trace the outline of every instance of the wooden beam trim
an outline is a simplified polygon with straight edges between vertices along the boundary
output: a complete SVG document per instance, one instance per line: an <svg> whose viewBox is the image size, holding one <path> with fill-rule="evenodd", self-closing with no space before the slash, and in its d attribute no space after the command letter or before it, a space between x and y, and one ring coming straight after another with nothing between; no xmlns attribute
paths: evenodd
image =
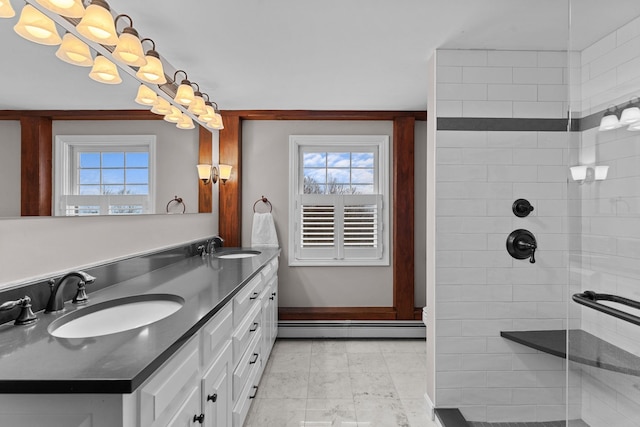
<svg viewBox="0 0 640 427"><path fill-rule="evenodd" d="M400 117L412 117L416 120L423 121L427 120L427 111L368 111L318 110L223 110L221 115L232 116L237 116L244 120L334 120L338 121L347 120L380 121L390 121Z"/></svg>
<svg viewBox="0 0 640 427"><path fill-rule="evenodd" d="M279 307L279 320L287 321L304 320L396 320L396 310L392 307Z"/></svg>
<svg viewBox="0 0 640 427"><path fill-rule="evenodd" d="M199 163L208 164L212 163L212 133L201 126L199 126L199 148L198 161ZM206 185L202 180L198 179L198 213L211 213L213 208L212 205L213 182L210 182Z"/></svg>
<svg viewBox="0 0 640 427"><path fill-rule="evenodd" d="M241 196L242 184L241 180L242 174L242 119L238 116L223 116L224 128L219 133L219 162L223 164L227 164L232 166L231 178L224 184L220 182L219 184L219 233L225 240L225 246L233 247L237 247L241 246L241 227L242 209Z"/></svg>
<svg viewBox="0 0 640 427"><path fill-rule="evenodd" d="M0 120L19 120L23 117L46 117L52 120L162 120L163 116L152 113L148 110L0 110Z"/></svg>

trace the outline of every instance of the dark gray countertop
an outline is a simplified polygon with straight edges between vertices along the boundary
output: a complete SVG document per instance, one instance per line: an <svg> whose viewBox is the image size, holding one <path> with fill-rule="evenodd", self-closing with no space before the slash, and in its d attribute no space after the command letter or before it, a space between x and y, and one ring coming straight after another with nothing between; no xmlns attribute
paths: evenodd
<svg viewBox="0 0 640 427"><path fill-rule="evenodd" d="M38 312L39 322L29 326L15 326L10 323L0 326L0 393L131 393L139 386L210 319L259 271L272 259L279 254L280 249L261 249L262 253L254 257L234 259L222 259L211 256L194 256L90 294L90 302L85 306L73 306L70 302L66 303L64 312L47 314ZM47 329L51 322L66 314L100 302L141 294L176 294L185 300L183 307L172 315L150 325L119 333L92 338L76 339L64 339L51 336Z"/></svg>

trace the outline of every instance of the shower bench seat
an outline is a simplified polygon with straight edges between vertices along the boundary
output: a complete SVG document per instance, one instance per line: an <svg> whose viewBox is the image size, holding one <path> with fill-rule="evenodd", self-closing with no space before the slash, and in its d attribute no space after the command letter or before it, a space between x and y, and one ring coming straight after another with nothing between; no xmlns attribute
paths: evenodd
<svg viewBox="0 0 640 427"><path fill-rule="evenodd" d="M640 357L629 352L581 329L573 329L568 331L569 335L569 360L579 363L607 370L640 377ZM501 331L502 337L542 352L567 359L567 330L537 330L535 331Z"/></svg>

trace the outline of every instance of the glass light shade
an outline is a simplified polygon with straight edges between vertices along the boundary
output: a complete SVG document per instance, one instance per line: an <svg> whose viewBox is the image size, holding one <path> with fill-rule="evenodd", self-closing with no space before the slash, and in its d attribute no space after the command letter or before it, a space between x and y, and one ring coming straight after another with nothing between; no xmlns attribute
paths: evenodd
<svg viewBox="0 0 640 427"><path fill-rule="evenodd" d="M11 4L9 0L0 0L0 18L11 18L15 16L15 10L13 9Z"/></svg>
<svg viewBox="0 0 640 427"><path fill-rule="evenodd" d="M604 131L616 129L620 127L621 126L619 121L616 115L614 114L606 114L601 120L599 128L600 131Z"/></svg>
<svg viewBox="0 0 640 427"><path fill-rule="evenodd" d="M171 111L169 114L165 115L164 120L173 123L178 123L180 120L183 114L177 107L173 106L170 107Z"/></svg>
<svg viewBox="0 0 640 427"><path fill-rule="evenodd" d="M156 104L151 108L151 112L156 114L163 115L167 115L171 113L171 106L169 102L163 98L159 97L158 96Z"/></svg>
<svg viewBox="0 0 640 427"><path fill-rule="evenodd" d="M628 126L627 130L632 131L640 131L640 121Z"/></svg>
<svg viewBox="0 0 640 427"><path fill-rule="evenodd" d="M113 52L113 57L123 63L131 66L140 67L146 65L147 61L145 58L144 52L139 38L136 31L130 28L125 28L120 36L115 49Z"/></svg>
<svg viewBox="0 0 640 427"><path fill-rule="evenodd" d="M212 165L210 164L198 164L197 167L198 175L199 179L204 180L206 185L211 178Z"/></svg>
<svg viewBox="0 0 640 427"><path fill-rule="evenodd" d="M15 32L27 40L44 45L59 45L62 41L58 33L54 21L32 6L28 4L23 7L18 23L14 27Z"/></svg>
<svg viewBox="0 0 640 427"><path fill-rule="evenodd" d="M230 178L231 174L232 166L230 165L223 164L219 164L218 168L219 170L219 178L224 182Z"/></svg>
<svg viewBox="0 0 640 427"><path fill-rule="evenodd" d="M609 166L607 165L604 165L600 166L595 166L594 171L594 179L598 181L600 180L604 180L607 178Z"/></svg>
<svg viewBox="0 0 640 427"><path fill-rule="evenodd" d="M74 65L87 67L93 65L93 59L91 55L89 47L83 42L71 33L66 33L63 38L61 44L56 52L56 56L63 61Z"/></svg>
<svg viewBox="0 0 640 427"><path fill-rule="evenodd" d="M148 83L161 85L167 82L164 72L162 64L158 56L154 56L151 52L156 52L154 51L149 51L145 57L146 61L146 65L141 66L137 72L136 71L136 76L140 79Z"/></svg>
<svg viewBox="0 0 640 427"><path fill-rule="evenodd" d="M113 17L110 11L107 3L101 0L93 0L90 5L86 8L85 14L76 28L79 33L90 40L100 44L115 46L118 42L118 38Z"/></svg>
<svg viewBox="0 0 640 427"><path fill-rule="evenodd" d="M208 105L205 105L205 113L199 116L199 120L206 122L212 121L215 115L215 111L212 106Z"/></svg>
<svg viewBox="0 0 640 427"><path fill-rule="evenodd" d="M571 176L574 181L583 181L586 179L587 171L588 167L583 165L584 166L576 166L570 167Z"/></svg>
<svg viewBox="0 0 640 427"><path fill-rule="evenodd" d="M640 121L640 108L636 107L631 107L624 109L621 115L619 122L622 125L627 125L635 123Z"/></svg>
<svg viewBox="0 0 640 427"><path fill-rule="evenodd" d="M151 89L145 85L141 84L138 90L135 100L136 103L147 106L152 106L156 104L158 97L156 93Z"/></svg>
<svg viewBox="0 0 640 427"><path fill-rule="evenodd" d="M181 129L193 129L196 127L195 126L192 120L188 115L184 114L182 114L182 115L176 126Z"/></svg>
<svg viewBox="0 0 640 427"><path fill-rule="evenodd" d="M85 10L81 0L37 0L37 3L49 10L55 13L66 17L73 18L81 18L84 16Z"/></svg>
<svg viewBox="0 0 640 427"><path fill-rule="evenodd" d="M221 115L218 113L214 113L214 118L206 123L206 126L211 128L213 129L220 130L224 129L223 121Z"/></svg>
<svg viewBox="0 0 640 427"><path fill-rule="evenodd" d="M188 106L194 99L194 93L193 89L187 80L183 80L178 89L174 100L179 103L183 105Z"/></svg>
<svg viewBox="0 0 640 427"><path fill-rule="evenodd" d="M202 115L206 113L207 112L205 102L202 96L200 96L196 95L195 97L194 95L194 100L189 105L188 111L196 115Z"/></svg>
<svg viewBox="0 0 640 427"><path fill-rule="evenodd" d="M89 75L92 79L101 83L110 84L118 84L122 82L122 80L119 75L116 65L105 57L101 55L99 55L95 58L93 67Z"/></svg>

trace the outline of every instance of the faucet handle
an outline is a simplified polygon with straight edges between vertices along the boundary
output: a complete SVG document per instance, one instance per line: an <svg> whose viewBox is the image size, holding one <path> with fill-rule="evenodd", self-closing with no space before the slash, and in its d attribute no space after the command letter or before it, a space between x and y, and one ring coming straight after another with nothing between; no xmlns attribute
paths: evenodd
<svg viewBox="0 0 640 427"><path fill-rule="evenodd" d="M88 302L88 297L86 293L86 290L85 281L81 280L78 283L78 287L77 292L75 296L72 301L73 304L84 304Z"/></svg>
<svg viewBox="0 0 640 427"><path fill-rule="evenodd" d="M0 305L0 311L10 310L19 305L21 306L21 311L18 317L13 324L18 325L26 325L37 322L37 317L33 312L31 308L31 299L28 295L24 297L14 301L8 301Z"/></svg>

